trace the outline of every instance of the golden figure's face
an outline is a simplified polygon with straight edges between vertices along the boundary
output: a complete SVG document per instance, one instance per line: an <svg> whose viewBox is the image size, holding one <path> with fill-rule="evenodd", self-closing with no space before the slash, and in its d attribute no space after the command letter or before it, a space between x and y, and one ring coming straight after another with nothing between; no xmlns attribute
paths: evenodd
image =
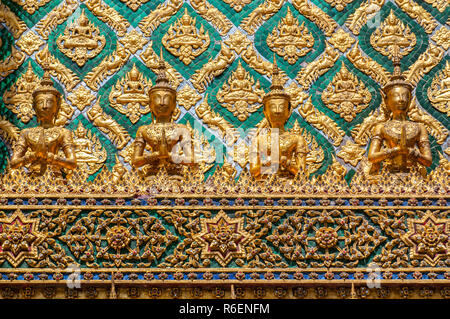
<svg viewBox="0 0 450 319"><path fill-rule="evenodd" d="M411 100L411 93L407 87L401 86L394 86L388 90L385 99L386 105L391 112L397 112L401 111L405 112L408 110Z"/></svg>
<svg viewBox="0 0 450 319"><path fill-rule="evenodd" d="M289 100L285 98L279 97L274 97L268 99L264 104L264 113L267 119L272 126L284 125L289 117L290 113Z"/></svg>
<svg viewBox="0 0 450 319"><path fill-rule="evenodd" d="M176 97L174 93L167 90L158 89L151 92L150 97L150 107L155 118L169 117L172 116L174 110L176 105Z"/></svg>
<svg viewBox="0 0 450 319"><path fill-rule="evenodd" d="M35 110L38 120L53 120L56 116L58 112L59 107L57 98L54 94L48 93L40 93L35 98Z"/></svg>

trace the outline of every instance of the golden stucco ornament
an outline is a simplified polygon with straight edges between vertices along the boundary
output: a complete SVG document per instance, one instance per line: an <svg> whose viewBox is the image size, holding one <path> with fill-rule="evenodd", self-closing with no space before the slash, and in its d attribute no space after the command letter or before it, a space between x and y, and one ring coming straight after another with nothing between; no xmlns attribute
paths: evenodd
<svg viewBox="0 0 450 319"><path fill-rule="evenodd" d="M295 134L294 132L285 130L285 124L292 113L292 108L289 95L283 91L283 86L280 84L279 71L275 60L272 79L271 91L264 96L263 101L265 118L268 124L268 128L260 128L256 135L252 140L252 144L249 155L250 165L250 171L253 176L257 178L262 178L269 175L277 174L281 176L293 177L299 173L306 171L306 161L309 151L308 146L302 134Z"/></svg>
<svg viewBox="0 0 450 319"><path fill-rule="evenodd" d="M162 43L169 52L180 59L185 65L189 65L192 61L206 50L210 43L209 33L205 31L202 24L199 30L196 27L196 18L192 18L185 9L184 15L168 28L169 29L162 39Z"/></svg>
<svg viewBox="0 0 450 319"><path fill-rule="evenodd" d="M232 73L228 80L222 86L217 93L217 101L231 112L241 121L245 121L251 113L254 113L260 106L264 92L260 87L259 79L255 82L253 77L244 69L239 61L237 68Z"/></svg>
<svg viewBox="0 0 450 319"><path fill-rule="evenodd" d="M63 127L57 126L55 124L61 105L61 93L54 88L48 70L46 69L39 86L33 91L33 107L36 113L39 126L22 130L18 139L14 146L13 154L10 163L10 168L17 168L25 166L32 175L43 175L49 166L56 174L60 173L62 168L70 170L75 169L77 165L74 145L71 132ZM62 151L62 154L58 151Z"/></svg>
<svg viewBox="0 0 450 319"><path fill-rule="evenodd" d="M440 111L447 114L447 116L450 116L450 64L447 60L445 67L441 72L436 75L427 91L429 100L434 107Z"/></svg>
<svg viewBox="0 0 450 319"><path fill-rule="evenodd" d="M98 55L104 47L106 43L106 40L104 36L100 34L98 27L91 23L85 14L83 9L78 20L73 23L64 30L64 34L59 36L57 40L57 44L60 51L77 63L77 65L81 67L90 59Z"/></svg>
<svg viewBox="0 0 450 319"><path fill-rule="evenodd" d="M425 166L430 166L432 162L430 144L427 129L423 124L408 119L408 113L413 98L412 93L413 88L411 84L405 81L404 77L401 73L399 59L398 56L394 58L394 72L390 80L383 88L381 92L384 99L385 107L386 120L376 125L372 131L372 137L368 154L368 158L372 165L370 173L378 173L381 162L392 173L397 173L401 172L405 173L410 171L410 167L419 164Z"/></svg>
<svg viewBox="0 0 450 319"><path fill-rule="evenodd" d="M103 165L107 158L107 153L100 141L91 131L86 129L80 121L77 128L73 133L73 140L75 147L75 153L77 161L78 167L86 172L90 175L98 171Z"/></svg>
<svg viewBox="0 0 450 319"><path fill-rule="evenodd" d="M286 16L280 20L278 26L273 29L271 34L268 35L266 42L270 49L286 60L290 64L295 64L299 57L305 56L309 52L311 51L314 44L314 38L307 28L304 22L300 25L298 20L293 16L289 6L288 8Z"/></svg>

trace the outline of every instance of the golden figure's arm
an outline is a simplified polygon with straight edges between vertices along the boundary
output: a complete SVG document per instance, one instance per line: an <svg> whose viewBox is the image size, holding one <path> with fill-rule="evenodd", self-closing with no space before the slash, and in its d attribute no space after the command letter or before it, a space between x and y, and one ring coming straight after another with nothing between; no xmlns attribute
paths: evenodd
<svg viewBox="0 0 450 319"><path fill-rule="evenodd" d="M376 164L381 162L387 159L392 157L398 153L400 147L397 147L383 151L381 151L382 141L383 140L382 133L383 128L382 124L378 124L374 129L373 133L373 137L372 137L368 155L368 159L372 164Z"/></svg>
<svg viewBox="0 0 450 319"><path fill-rule="evenodd" d="M63 158L54 154L50 153L46 156L48 156L48 162L51 164L56 165L60 167L72 170L76 168L77 164L74 145L71 132L66 129L63 133L63 142L62 149L64 153L65 157Z"/></svg>
<svg viewBox="0 0 450 319"><path fill-rule="evenodd" d="M22 131L19 136L19 138L15 145L13 154L10 163L10 167L13 169L21 167L25 165L34 161L35 157L34 152L32 152L28 155L25 155L28 148L25 137L25 135L24 131Z"/></svg>
<svg viewBox="0 0 450 319"><path fill-rule="evenodd" d="M432 163L432 158L431 151L428 134L426 129L424 125L420 124L420 135L418 144L419 146L419 151L418 155L417 152L412 152L413 154L412 155L416 157L418 162L425 166L430 166Z"/></svg>
<svg viewBox="0 0 450 319"><path fill-rule="evenodd" d="M146 144L141 127L141 128L138 129L134 143L134 152L131 160L132 164L135 168L138 168L150 163L154 162L160 158L162 158L161 154L157 151L154 151L149 154L144 154L144 152Z"/></svg>
<svg viewBox="0 0 450 319"><path fill-rule="evenodd" d="M249 157L250 161L250 173L256 178L258 178L261 174L261 163L259 151L259 136L256 136L253 140L251 145Z"/></svg>

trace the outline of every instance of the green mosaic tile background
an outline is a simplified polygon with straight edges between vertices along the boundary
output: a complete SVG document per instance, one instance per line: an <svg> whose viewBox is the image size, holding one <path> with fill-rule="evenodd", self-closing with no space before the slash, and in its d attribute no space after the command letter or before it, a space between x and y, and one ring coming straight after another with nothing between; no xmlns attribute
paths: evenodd
<svg viewBox="0 0 450 319"><path fill-rule="evenodd" d="M180 105L179 123L189 123L212 143L217 146L216 153L223 153L240 173L242 169L232 159L233 146L228 146L219 135L198 117L194 109L208 96L208 103L213 110L236 128L245 132L259 123L263 119L262 106L242 122L218 102L216 96L218 91L229 78L240 62L266 93L269 89L272 78L259 72L242 58L244 51L239 54L233 51L234 59L225 69L214 75L204 92L196 91L192 77L220 55L220 51L230 37L238 31L248 39L256 52L256 57L264 62L272 63L273 51L267 46L267 37L285 16L289 8L296 19L305 25L314 38L314 45L311 51L291 65L281 57L277 56L278 65L288 77L286 87L296 82L299 71L322 57L329 38L317 23L302 15L293 1L287 0L278 9L259 16L254 14L278 2L271 0L256 0L246 5L239 11L234 10L230 4L220 0L208 0L208 4L221 12L228 21L230 29L223 35L211 17L197 11L199 0L195 3L185 0L179 9L156 27L149 37L144 37L149 41L138 51L130 55L127 61L104 80L97 90L91 90L85 83L85 76L116 50L117 41L124 38L110 25L88 9L87 1L79 1L71 16L60 20L38 51L26 56L23 62L12 73L0 78L0 115L21 129L37 125L35 118L25 125L4 105L3 96L26 70L29 62L39 78L44 73L36 60L36 54L48 44L50 53L61 63L77 75L81 80L70 92L55 76L53 79L58 90L65 95L67 103L74 108L74 113L67 126L71 130L75 129L80 121L100 139L108 154L104 169L111 169L115 162L115 156L124 161L110 139L90 122L86 114L94 103L98 102L106 114L114 118L134 138L138 127L151 122L151 114L144 115L133 125L130 120L109 105L109 95L114 85L135 65L142 75L154 83L156 76L141 57L142 53L150 48L158 54L162 48L164 58L181 76L180 88L190 86L202 98L188 110ZM297 119L301 127L311 133L324 152L325 160L315 175L324 173L334 157L348 169L346 178L349 182L358 167L351 166L336 155L348 141L352 141L351 132L369 113L378 108L381 101L380 84L352 64L346 56L351 47L343 53L337 50L340 56L331 68L316 78L305 91L311 97L314 107L335 122L346 133L341 145L334 146L326 133L315 128L295 110L286 125L289 129ZM364 4L364 0L353 0L340 12L335 6L324 0L310 0L308 4L314 6L337 23L336 33L340 28L358 42L363 55L371 58L392 72L392 62L373 48L370 43L370 37L376 28L373 21L383 21L391 10L415 34L417 42L412 51L401 62L404 71L411 67L432 44L441 47L442 43L435 42L433 36L443 28L449 29L450 4L441 12L425 1L414 1L432 15L437 26L432 33L426 33L419 23L399 7L394 0L387 0L370 21L362 26L359 35L353 34L346 24L354 12ZM322 101L320 95L341 68L342 62L366 87L372 96L369 106L358 114L351 122L347 122L338 114L327 108ZM57 48L56 40L72 22L78 18L82 10L106 39L106 45L96 57L88 60L84 66L80 67ZM185 8L196 21L196 28L203 27L210 37L210 46L187 66L162 46L162 38L170 27L184 14ZM25 23L27 29L15 40L5 21L0 20L0 66L8 60L13 46L20 51L17 42L30 31L37 34L39 21L53 14L58 7L67 2L60 0L52 0L31 14L13 0L2 0L2 4L6 5L17 18ZM173 4L172 0L149 1L139 6L135 11L128 7L125 0L101 0L101 5L114 10L130 23L128 33L134 30L143 35L138 23L161 6L169 6ZM435 108L427 98L427 91L435 77L444 69L449 57L447 49L442 60L420 79L415 93L419 107L432 116L446 128L450 129L449 117ZM66 97L81 86L88 88L95 97L91 104L80 112ZM433 158L432 169L438 165L439 157L449 146L449 139L439 145L434 137L430 136ZM12 147L0 139L0 173L4 170ZM261 22L250 35L243 26L249 16ZM241 135L236 144L247 140ZM216 168L212 168L207 174L211 174ZM215 164L220 166L222 161Z"/></svg>

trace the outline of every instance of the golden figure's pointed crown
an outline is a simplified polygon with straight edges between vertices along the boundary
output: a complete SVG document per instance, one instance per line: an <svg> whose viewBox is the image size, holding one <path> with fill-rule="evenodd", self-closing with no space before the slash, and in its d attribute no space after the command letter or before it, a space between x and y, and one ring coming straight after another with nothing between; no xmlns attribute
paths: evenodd
<svg viewBox="0 0 450 319"><path fill-rule="evenodd" d="M44 73L43 77L40 83L36 88L33 93L33 97L34 97L39 94L44 93L49 93L54 94L57 98L61 97L61 93L54 87L53 82L50 76L49 69L49 65L46 63L43 65Z"/></svg>
<svg viewBox="0 0 450 319"><path fill-rule="evenodd" d="M274 53L274 58L272 74L272 83L270 87L270 91L263 96L263 104L266 99L267 99L271 97L282 97L287 99L290 100L290 95L286 92L284 90L283 84L283 80L281 76L280 71L277 65L275 55Z"/></svg>
<svg viewBox="0 0 450 319"><path fill-rule="evenodd" d="M393 58L394 70L392 75L388 83L382 88L383 92L387 94L388 91L391 87L396 86L402 86L407 87L412 93L413 87L412 83L407 82L405 76L402 74L401 69L400 59L398 55L395 55Z"/></svg>
<svg viewBox="0 0 450 319"><path fill-rule="evenodd" d="M162 49L161 49L159 62L158 67L158 71L157 78L155 82L155 85L153 85L149 92L149 94L152 90L159 89L163 89L172 91L176 94L176 90L170 85L169 80L166 73L166 68L165 63L163 59L162 53Z"/></svg>

